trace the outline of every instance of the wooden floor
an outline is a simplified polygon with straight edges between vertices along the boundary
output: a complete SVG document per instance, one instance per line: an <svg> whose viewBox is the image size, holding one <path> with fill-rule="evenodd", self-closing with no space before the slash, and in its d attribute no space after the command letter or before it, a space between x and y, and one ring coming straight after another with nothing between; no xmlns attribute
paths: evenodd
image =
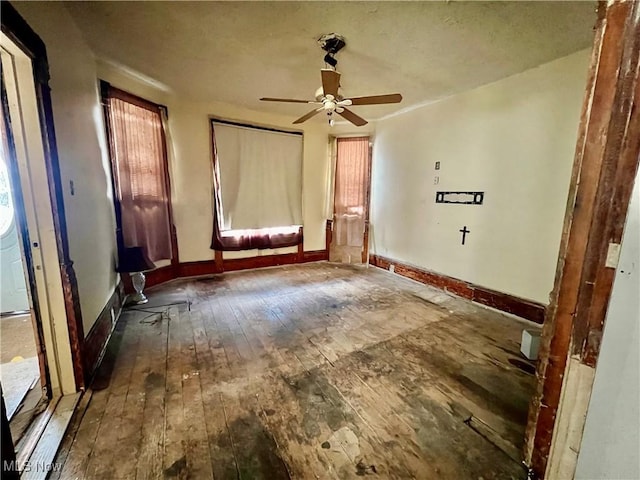
<svg viewBox="0 0 640 480"><path fill-rule="evenodd" d="M526 478L519 459L529 398L535 383L529 365L517 351L524 323L374 268L319 263L177 281L152 291L150 304L122 314L94 386L84 417L77 419L57 459L64 467L54 478L108 479L159 478L228 479L347 478L494 479Z"/></svg>

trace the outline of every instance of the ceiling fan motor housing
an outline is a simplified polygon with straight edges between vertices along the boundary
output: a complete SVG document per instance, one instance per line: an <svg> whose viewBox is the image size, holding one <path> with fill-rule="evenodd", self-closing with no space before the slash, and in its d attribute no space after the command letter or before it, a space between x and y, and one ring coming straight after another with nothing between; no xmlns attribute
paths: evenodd
<svg viewBox="0 0 640 480"><path fill-rule="evenodd" d="M322 49L329 53L334 54L338 53L346 44L344 37L338 34L334 33L322 35L318 40L318 44L319 43Z"/></svg>

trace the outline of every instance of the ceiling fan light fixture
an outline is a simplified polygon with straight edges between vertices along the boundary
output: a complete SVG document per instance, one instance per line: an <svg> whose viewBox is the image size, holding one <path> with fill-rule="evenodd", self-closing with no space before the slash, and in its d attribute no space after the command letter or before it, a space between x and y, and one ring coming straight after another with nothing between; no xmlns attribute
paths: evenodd
<svg viewBox="0 0 640 480"><path fill-rule="evenodd" d="M323 107L324 109L329 111L331 112L335 110L337 106L335 102L332 100L328 100L324 102Z"/></svg>

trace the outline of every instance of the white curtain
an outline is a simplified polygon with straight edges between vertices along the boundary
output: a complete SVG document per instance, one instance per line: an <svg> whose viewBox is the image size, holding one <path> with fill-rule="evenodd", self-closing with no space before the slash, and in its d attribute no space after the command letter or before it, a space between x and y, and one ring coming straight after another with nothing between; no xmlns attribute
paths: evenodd
<svg viewBox="0 0 640 480"><path fill-rule="evenodd" d="M213 122L215 145L220 172L220 188L222 208L221 216L222 230L256 229L297 225L302 225L302 135L260 129Z"/></svg>

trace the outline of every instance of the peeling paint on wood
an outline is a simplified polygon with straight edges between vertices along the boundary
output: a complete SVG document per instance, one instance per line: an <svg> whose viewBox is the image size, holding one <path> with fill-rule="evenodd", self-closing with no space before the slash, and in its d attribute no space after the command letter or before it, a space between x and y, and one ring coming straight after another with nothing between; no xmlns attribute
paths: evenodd
<svg viewBox="0 0 640 480"><path fill-rule="evenodd" d="M543 477L553 445L554 432L560 422L557 418L563 387L568 381L567 361L571 355L577 356L584 365L594 367L599 353L604 322L615 271L606 267L608 245L621 241L631 191L640 152L640 113L636 107L640 97L640 86L638 72L640 53L640 11L637 1L600 3L595 40L581 120L554 288L543 331L537 374L538 385L530 407L525 457L536 477Z"/></svg>

